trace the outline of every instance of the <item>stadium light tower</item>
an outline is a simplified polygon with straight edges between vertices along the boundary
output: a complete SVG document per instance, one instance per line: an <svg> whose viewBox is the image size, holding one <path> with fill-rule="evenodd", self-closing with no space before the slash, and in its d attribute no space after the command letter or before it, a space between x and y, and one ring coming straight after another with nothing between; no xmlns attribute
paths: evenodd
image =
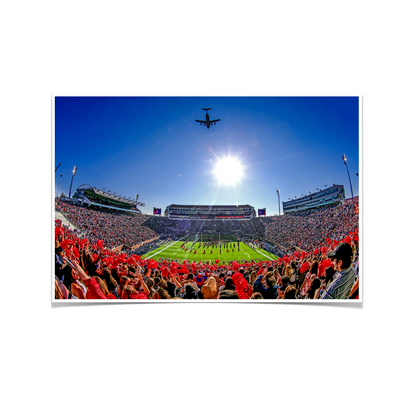
<svg viewBox="0 0 400 400"><path fill-rule="evenodd" d="M280 190L279 189L277 190L278 200L279 214L280 216Z"/></svg>
<svg viewBox="0 0 400 400"><path fill-rule="evenodd" d="M345 166L346 164L346 167L349 179L351 191L352 199L353 203L354 201L353 192L351 180L347 164L347 159L344 153L342 156L342 160L343 159Z"/></svg>
<svg viewBox="0 0 400 400"><path fill-rule="evenodd" d="M71 198L71 191L72 187L73 179L76 173L77 169L77 168L75 165L72 172L72 175L70 187L69 194L69 198Z"/></svg>

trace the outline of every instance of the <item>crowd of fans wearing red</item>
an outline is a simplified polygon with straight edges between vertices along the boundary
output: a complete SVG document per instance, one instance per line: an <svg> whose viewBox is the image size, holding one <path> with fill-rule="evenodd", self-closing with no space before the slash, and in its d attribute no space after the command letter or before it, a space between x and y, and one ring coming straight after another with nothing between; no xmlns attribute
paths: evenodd
<svg viewBox="0 0 400 400"><path fill-rule="evenodd" d="M359 299L359 267L358 254L359 250L358 223L354 226L358 216L356 207L341 206L342 210L326 210L320 212L321 224L326 223L333 227L319 246L305 251L295 251L277 260L268 262L255 262L249 261L245 263L232 262L225 264L217 260L213 263L190 262L143 260L140 256L111 251L102 239L91 240L91 237L79 237L67 227L63 226L60 220L56 220L55 235L55 299L163 299L277 299ZM354 228L337 237L337 228L345 218L344 226ZM300 234L300 244L306 240L306 234ZM288 227L284 225L282 229L290 229L290 222ZM311 231L306 227L309 236L312 237ZM305 229L303 224L296 229Z"/></svg>

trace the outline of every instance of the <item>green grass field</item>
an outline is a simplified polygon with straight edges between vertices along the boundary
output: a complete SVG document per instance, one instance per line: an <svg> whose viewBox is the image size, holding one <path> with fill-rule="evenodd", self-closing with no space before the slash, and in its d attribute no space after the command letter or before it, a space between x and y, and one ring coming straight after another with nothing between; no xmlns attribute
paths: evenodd
<svg viewBox="0 0 400 400"><path fill-rule="evenodd" d="M203 261L215 261L217 258L222 263L227 263L230 261L244 261L253 260L270 261L278 258L262 249L253 249L239 241L239 247L240 251L238 251L237 241L232 237L225 237L219 241L218 238L210 236L201 238L200 235L188 235L177 241L173 241L161 246L142 256L142 259L146 259L151 258L155 260L163 259L178 260ZM186 250L181 247L184 243ZM221 243L221 254L219 244L219 243ZM226 242L226 247L223 246Z"/></svg>

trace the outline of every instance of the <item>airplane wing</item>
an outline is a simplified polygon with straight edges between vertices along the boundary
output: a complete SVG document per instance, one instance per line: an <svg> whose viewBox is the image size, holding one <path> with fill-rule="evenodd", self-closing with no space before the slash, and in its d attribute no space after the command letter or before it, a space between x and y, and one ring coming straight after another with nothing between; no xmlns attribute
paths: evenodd
<svg viewBox="0 0 400 400"><path fill-rule="evenodd" d="M210 123L214 123L219 121L222 119L219 119L215 120L211 120Z"/></svg>
<svg viewBox="0 0 400 400"><path fill-rule="evenodd" d="M207 122L205 121L199 120L195 120L196 122L205 123Z"/></svg>

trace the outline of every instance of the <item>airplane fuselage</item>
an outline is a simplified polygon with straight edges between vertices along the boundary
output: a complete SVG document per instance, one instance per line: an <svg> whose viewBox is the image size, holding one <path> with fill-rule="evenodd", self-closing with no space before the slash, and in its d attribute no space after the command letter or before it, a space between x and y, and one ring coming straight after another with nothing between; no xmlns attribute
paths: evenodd
<svg viewBox="0 0 400 400"><path fill-rule="evenodd" d="M202 109L206 111L206 119L205 121L201 120L195 120L195 121L200 123L202 126L203 124L208 127L206 128L209 129L211 125L215 125L216 123L216 122L220 121L220 119L214 120L210 120L210 118L208 112L211 108L205 109L204 108Z"/></svg>

